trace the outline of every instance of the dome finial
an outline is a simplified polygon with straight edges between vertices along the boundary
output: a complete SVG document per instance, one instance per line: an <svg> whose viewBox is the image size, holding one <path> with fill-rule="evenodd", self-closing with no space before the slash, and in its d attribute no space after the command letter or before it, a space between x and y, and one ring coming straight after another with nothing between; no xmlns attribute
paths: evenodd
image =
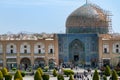
<svg viewBox="0 0 120 80"><path fill-rule="evenodd" d="M88 2L88 0L86 0L86 5Z"/></svg>
<svg viewBox="0 0 120 80"><path fill-rule="evenodd" d="M86 0L86 4L88 4L88 0Z"/></svg>

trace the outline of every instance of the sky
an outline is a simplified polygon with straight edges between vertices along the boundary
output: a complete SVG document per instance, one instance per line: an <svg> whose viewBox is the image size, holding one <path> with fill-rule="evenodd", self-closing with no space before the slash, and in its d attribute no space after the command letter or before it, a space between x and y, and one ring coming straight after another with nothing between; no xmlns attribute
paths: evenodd
<svg viewBox="0 0 120 80"><path fill-rule="evenodd" d="M76 9L81 6L85 4L86 2L86 0L0 0L0 34L11 33L18 33L22 32L33 33L43 33L41 32L50 33L65 33L65 25L67 17ZM120 0L88 0L89 3L93 3L96 4L102 8L111 12L112 16L112 28L113 32L118 33L120 32Z"/></svg>

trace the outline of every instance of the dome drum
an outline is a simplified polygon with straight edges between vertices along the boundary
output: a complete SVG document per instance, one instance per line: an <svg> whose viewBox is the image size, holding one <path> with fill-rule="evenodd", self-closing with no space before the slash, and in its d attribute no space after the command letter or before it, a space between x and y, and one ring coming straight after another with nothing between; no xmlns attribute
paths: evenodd
<svg viewBox="0 0 120 80"><path fill-rule="evenodd" d="M72 16L70 17L69 17L66 23L66 27L108 27L108 22L105 22L108 20L105 21L93 18L85 18L87 17L82 18L78 16L74 16L76 17Z"/></svg>
<svg viewBox="0 0 120 80"><path fill-rule="evenodd" d="M70 27L66 29L66 32L69 33L99 33L104 34L108 32L109 31L107 27L80 27L82 28L76 27Z"/></svg>

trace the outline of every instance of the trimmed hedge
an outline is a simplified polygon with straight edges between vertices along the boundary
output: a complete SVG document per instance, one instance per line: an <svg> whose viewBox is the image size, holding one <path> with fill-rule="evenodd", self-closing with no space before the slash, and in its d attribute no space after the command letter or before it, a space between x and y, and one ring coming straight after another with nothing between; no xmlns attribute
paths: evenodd
<svg viewBox="0 0 120 80"><path fill-rule="evenodd" d="M58 74L57 76L57 80L64 80L64 78L62 74Z"/></svg>
<svg viewBox="0 0 120 80"><path fill-rule="evenodd" d="M49 80L50 76L47 74L43 74L42 76L43 80Z"/></svg>
<svg viewBox="0 0 120 80"><path fill-rule="evenodd" d="M120 76L120 71L117 71L118 76Z"/></svg>
<svg viewBox="0 0 120 80"><path fill-rule="evenodd" d="M9 75L5 75L5 80L12 80L12 75L8 74Z"/></svg>
<svg viewBox="0 0 120 80"><path fill-rule="evenodd" d="M14 76L14 80L19 79L19 80L23 80L21 73L18 69Z"/></svg>
<svg viewBox="0 0 120 80"><path fill-rule="evenodd" d="M37 71L39 71L42 77L43 73L44 74L41 68L38 68Z"/></svg>
<svg viewBox="0 0 120 80"><path fill-rule="evenodd" d="M71 75L70 73L69 80L74 80L72 73Z"/></svg>
<svg viewBox="0 0 120 80"><path fill-rule="evenodd" d="M16 68L12 68L12 71L16 72L14 71L18 70Z"/></svg>
<svg viewBox="0 0 120 80"><path fill-rule="evenodd" d="M118 76L115 70L112 71L112 77L111 75L112 79L113 80L118 80Z"/></svg>
<svg viewBox="0 0 120 80"><path fill-rule="evenodd" d="M68 76L67 77L71 74L73 75L75 73L71 70L64 70L64 75Z"/></svg>
<svg viewBox="0 0 120 80"><path fill-rule="evenodd" d="M34 76L34 80L42 80L42 78L40 72L37 70Z"/></svg>
<svg viewBox="0 0 120 80"><path fill-rule="evenodd" d="M6 68L3 68L1 71L3 75L4 78L6 74L7 76L8 74L8 72Z"/></svg>
<svg viewBox="0 0 120 80"><path fill-rule="evenodd" d="M56 77L57 76L57 72L55 68L53 71L53 76Z"/></svg>
<svg viewBox="0 0 120 80"><path fill-rule="evenodd" d="M49 68L50 67L46 66L44 68L44 72L47 72Z"/></svg>
<svg viewBox="0 0 120 80"><path fill-rule="evenodd" d="M99 80L99 75L96 69L93 76L93 79L91 80Z"/></svg>
<svg viewBox="0 0 120 80"><path fill-rule="evenodd" d="M106 66L105 72L103 73L107 76L110 76L111 75L111 71L109 66Z"/></svg>
<svg viewBox="0 0 120 80"><path fill-rule="evenodd" d="M21 72L22 77L25 77L26 73L25 72Z"/></svg>
<svg viewBox="0 0 120 80"><path fill-rule="evenodd" d="M0 80L3 80L3 75L1 71L0 72Z"/></svg>
<svg viewBox="0 0 120 80"><path fill-rule="evenodd" d="M104 74L103 79L103 80L107 80L107 78Z"/></svg>

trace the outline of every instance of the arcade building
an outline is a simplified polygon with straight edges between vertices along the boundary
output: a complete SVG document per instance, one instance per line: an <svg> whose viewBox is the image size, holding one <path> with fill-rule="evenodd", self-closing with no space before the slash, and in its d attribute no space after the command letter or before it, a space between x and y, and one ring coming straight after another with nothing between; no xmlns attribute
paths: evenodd
<svg viewBox="0 0 120 80"><path fill-rule="evenodd" d="M38 34L28 34L24 33L16 34L1 34L0 37L0 66L3 67L7 67L10 69L14 68L12 67L22 68L26 69L31 66L34 67L42 67L48 65L48 66L52 66L64 64L86 65L93 67L108 65L114 66L120 64L120 34L118 34L112 33L111 16L110 12L104 10L95 4L89 3L87 3L78 8L69 15L66 20L66 33L62 33L48 34L44 33Z"/></svg>

